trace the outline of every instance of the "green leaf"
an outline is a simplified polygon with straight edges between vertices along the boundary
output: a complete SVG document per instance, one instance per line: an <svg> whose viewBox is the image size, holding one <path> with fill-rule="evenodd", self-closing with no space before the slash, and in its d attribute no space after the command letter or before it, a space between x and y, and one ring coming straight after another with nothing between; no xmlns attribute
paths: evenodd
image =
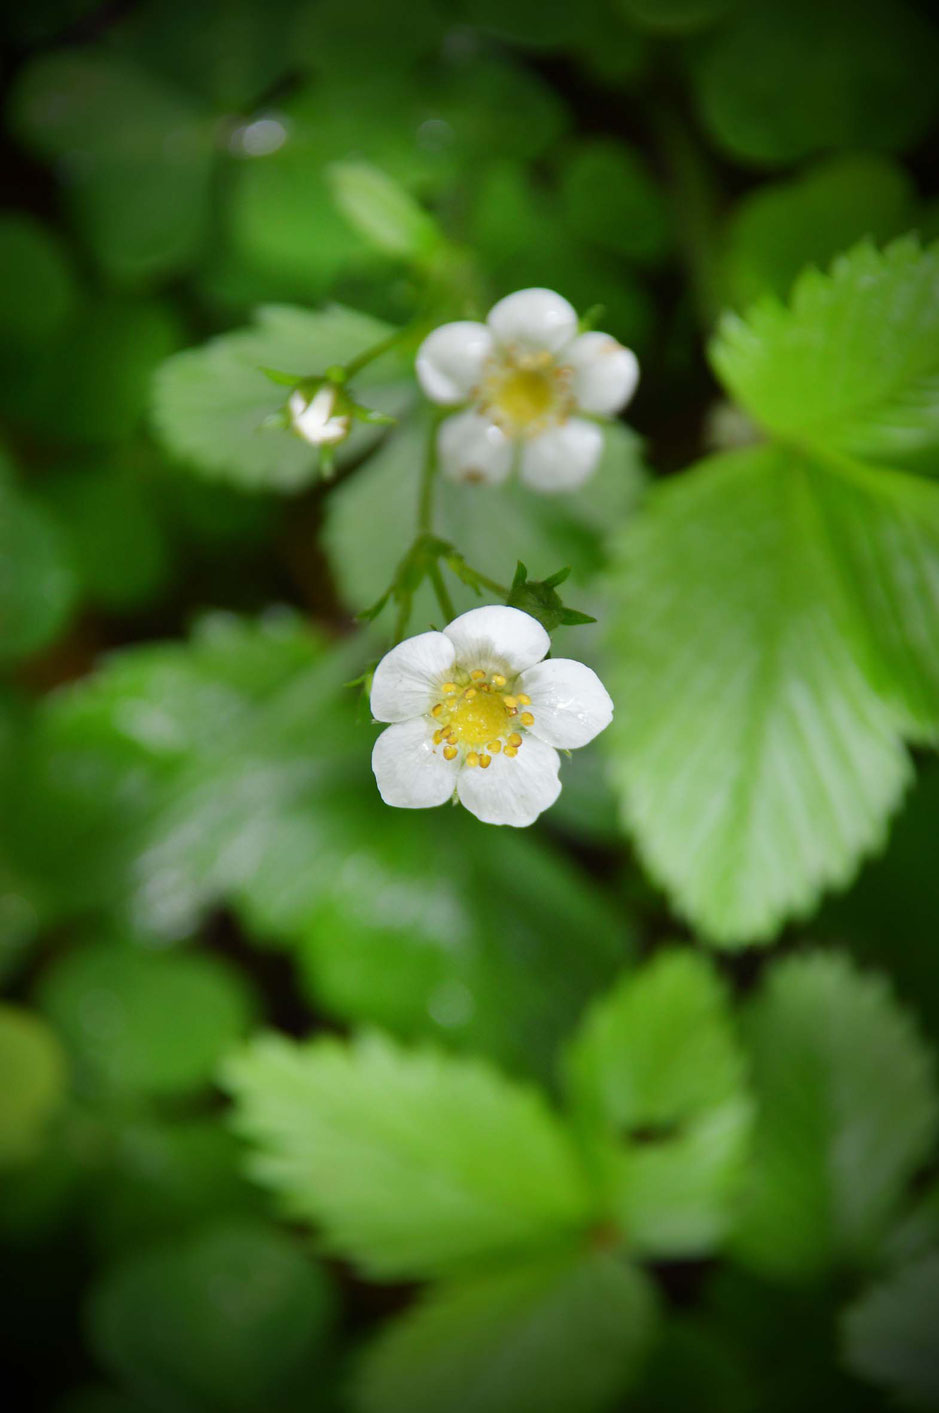
<svg viewBox="0 0 939 1413"><path fill-rule="evenodd" d="M938 493L935 486L900 474L877 473L856 465L812 460L782 448L757 447L714 458L658 492L621 538L615 578L609 678L618 709L610 735L613 765L628 820L651 870L666 883L676 905L716 941L733 944L768 938L786 916L807 912L824 888L848 882L863 855L878 847L910 774L900 733L931 739L939 719L935 614L925 606L939 599Z"/></svg>
<svg viewBox="0 0 939 1413"><path fill-rule="evenodd" d="M477 1059L456 1059L431 1049L406 1051L376 1033L347 1044L324 1038L302 1046L273 1035L263 1037L228 1066L227 1082L238 1103L237 1127L258 1149L251 1166L255 1176L279 1192L291 1213L320 1223L328 1250L354 1261L367 1276L381 1279L430 1277L451 1274L490 1261L533 1254L588 1230L596 1214L593 1199L571 1141L538 1092L509 1081Z"/></svg>
<svg viewBox="0 0 939 1413"><path fill-rule="evenodd" d="M708 27L724 17L729 10L736 7L740 0L616 0L616 7L627 19L638 27L652 32L675 35L689 33Z"/></svg>
<svg viewBox="0 0 939 1413"><path fill-rule="evenodd" d="M21 1007L3 1003L0 1007L0 1170L31 1159L41 1147L49 1122L64 1100L67 1084L67 1064L62 1048L55 1034L42 1018Z"/></svg>
<svg viewBox="0 0 939 1413"><path fill-rule="evenodd" d="M739 1260L777 1278L796 1281L814 1278L836 1267L863 1265L877 1248L910 1179L935 1143L939 1118L932 1059L910 1021L879 977L863 975L837 953L793 957L777 964L751 1008L746 1029L758 1109L753 1164L734 1242Z"/></svg>
<svg viewBox="0 0 939 1413"><path fill-rule="evenodd" d="M195 260L206 234L215 136L212 115L188 98L147 75L141 68L100 50L62 50L35 58L20 75L12 96L12 124L34 152L59 164L67 178L65 190L79 229L107 274L123 282L136 282L187 268Z"/></svg>
<svg viewBox="0 0 939 1413"><path fill-rule="evenodd" d="M797 282L788 308L769 298L752 307L745 318L726 314L710 351L713 365L730 391L754 419L776 435L804 444L895 464L914 456L939 471L939 246L921 250L915 238L905 238L879 252L865 242L836 260L827 276L808 269Z"/></svg>
<svg viewBox="0 0 939 1413"><path fill-rule="evenodd" d="M600 246L617 255L643 262L654 262L663 256L669 244L668 220L661 187L652 180L639 155L621 143L594 139L580 144L571 151L562 169L560 189L563 213L571 229L587 244Z"/></svg>
<svg viewBox="0 0 939 1413"><path fill-rule="evenodd" d="M935 1313L939 1305L939 1252L933 1252L892 1272L848 1308L843 1318L844 1362L856 1376L885 1388L896 1402L912 1408L934 1409L939 1407L939 1354L935 1334Z"/></svg>
<svg viewBox="0 0 939 1413"><path fill-rule="evenodd" d="M592 1413L609 1408L632 1380L654 1329L655 1305L652 1289L639 1271L607 1255L570 1255L522 1265L435 1290L418 1306L390 1325L364 1356L353 1398L359 1413L492 1413Z"/></svg>
<svg viewBox="0 0 939 1413"><path fill-rule="evenodd" d="M693 69L701 115L715 140L735 158L758 164L786 163L832 148L902 150L927 131L935 111L936 97L930 76L936 67L937 33L924 17L900 0L752 0L736 7L735 13L708 38Z"/></svg>
<svg viewBox="0 0 939 1413"><path fill-rule="evenodd" d="M262 426L285 403L285 393L266 377L265 367L295 369L304 376L324 372L328 366L343 363L389 335L390 327L364 314L335 307L317 314L280 305L260 309L256 327L215 338L203 347L179 353L160 368L154 389L154 421L167 450L198 473L249 488L294 492L317 478L318 451L287 430ZM409 397L401 382L401 358L393 354L377 360L354 382L367 396L368 403L386 412L399 412ZM359 423L337 452L337 462L360 456L376 440L376 430Z"/></svg>
<svg viewBox="0 0 939 1413"><path fill-rule="evenodd" d="M103 1364L150 1407L240 1413L280 1406L286 1391L311 1383L333 1324L333 1297L324 1272L302 1254L288 1236L260 1223L227 1221L204 1228L199 1234L137 1253L103 1272L90 1292L86 1309L93 1349Z"/></svg>
<svg viewBox="0 0 939 1413"><path fill-rule="evenodd" d="M42 506L18 489L4 465L0 463L0 665L5 665L34 653L53 641L66 624L76 596L76 580L65 537Z"/></svg>
<svg viewBox="0 0 939 1413"><path fill-rule="evenodd" d="M0 345L5 353L22 357L24 350L40 346L60 331L72 309L77 295L73 270L66 251L56 235L33 217L20 212L5 212L0 219L0 267L5 272L0 297Z"/></svg>
<svg viewBox="0 0 939 1413"><path fill-rule="evenodd" d="M711 964L693 953L666 952L593 1004L567 1053L568 1086L578 1111L589 1127L627 1141L627 1151L611 1163L610 1182L617 1220L631 1249L653 1257L700 1254L714 1247L725 1234L743 1171L750 1117L742 1056L731 1025L727 996Z"/></svg>
<svg viewBox="0 0 939 1413"><path fill-rule="evenodd" d="M251 999L240 977L229 966L207 955L146 951L134 945L104 942L81 945L58 959L42 977L38 994L40 1008L49 1017L71 1053L79 1080L90 1090L135 1095L169 1095L200 1089L210 1082L221 1055L242 1037L251 1019Z"/></svg>
<svg viewBox="0 0 939 1413"><path fill-rule="evenodd" d="M726 285L735 304L743 306L768 292L784 299L802 267L811 264L823 269L842 251L865 238L880 244L916 226L915 190L908 174L897 162L869 153L833 157L816 164L793 179L761 185L743 197L735 209L726 235Z"/></svg>
<svg viewBox="0 0 939 1413"><path fill-rule="evenodd" d="M347 161L334 163L327 168L326 179L339 210L353 228L383 253L419 264L426 262L441 242L441 233L433 220L403 187L379 168L364 162Z"/></svg>

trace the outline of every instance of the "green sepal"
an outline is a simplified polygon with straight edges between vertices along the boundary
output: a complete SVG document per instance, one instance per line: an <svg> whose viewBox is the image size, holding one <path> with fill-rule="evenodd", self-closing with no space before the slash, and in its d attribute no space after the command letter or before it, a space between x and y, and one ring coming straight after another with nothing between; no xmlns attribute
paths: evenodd
<svg viewBox="0 0 939 1413"><path fill-rule="evenodd" d="M596 622L593 617L565 606L556 591L557 586L565 581L570 573L570 567L565 567L542 581L529 581L526 565L519 561L506 601L508 605L522 610L541 623L549 633L559 626L571 626Z"/></svg>

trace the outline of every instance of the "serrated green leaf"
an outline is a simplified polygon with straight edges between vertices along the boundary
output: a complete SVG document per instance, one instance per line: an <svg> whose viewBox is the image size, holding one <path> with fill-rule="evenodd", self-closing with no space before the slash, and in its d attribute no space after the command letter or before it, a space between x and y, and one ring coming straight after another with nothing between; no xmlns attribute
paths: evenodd
<svg viewBox="0 0 939 1413"><path fill-rule="evenodd" d="M333 1297L325 1273L298 1250L288 1236L259 1222L227 1220L206 1227L195 1235L131 1255L101 1273L89 1294L86 1309L92 1347L103 1364L150 1407L241 1413L284 1405L285 1391L309 1386L333 1324Z"/></svg>
<svg viewBox="0 0 939 1413"><path fill-rule="evenodd" d="M651 1287L639 1271L606 1255L571 1255L508 1269L434 1291L418 1307L390 1325L366 1353L355 1387L354 1402L360 1413L536 1413L600 1413L611 1406L633 1378L654 1330L655 1303Z"/></svg>
<svg viewBox="0 0 939 1413"><path fill-rule="evenodd" d="M331 164L326 171L326 179L339 210L353 228L382 253L421 264L428 258L440 244L441 234L434 221L402 186L379 168L369 163L348 161Z"/></svg>
<svg viewBox="0 0 939 1413"><path fill-rule="evenodd" d="M65 1097L68 1071L66 1057L55 1033L43 1020L24 1007L2 1004L0 1008L0 1170L20 1164L32 1158L41 1146L49 1122Z"/></svg>
<svg viewBox="0 0 939 1413"><path fill-rule="evenodd" d="M935 111L936 97L930 77L937 56L937 33L924 16L900 0L753 0L743 4L708 38L693 69L701 115L712 136L734 157L755 164L785 163L831 149L901 150L926 132Z"/></svg>
<svg viewBox="0 0 939 1413"><path fill-rule="evenodd" d="M152 78L142 69L100 49L62 50L36 58L19 76L12 98L13 125L35 152L63 165L70 179L65 190L79 228L106 272L121 281L134 281L183 269L193 262L206 235L215 134L212 115L182 94Z"/></svg>
<svg viewBox="0 0 939 1413"><path fill-rule="evenodd" d="M701 1254L716 1245L726 1232L742 1174L750 1121L742 1055L731 1025L727 996L710 963L693 953L665 953L592 1005L565 1058L568 1087L578 1111L589 1127L626 1141L626 1150L610 1163L609 1181L616 1218L631 1249L655 1257Z"/></svg>
<svg viewBox="0 0 939 1413"><path fill-rule="evenodd" d="M39 1008L49 1017L71 1054L79 1081L91 1092L156 1095L184 1093L204 1087L211 1079L220 1056L239 1041L248 1027L253 1010L250 994L237 972L211 956L148 951L134 945L103 942L82 945L60 957L42 978L38 993Z"/></svg>
<svg viewBox="0 0 939 1413"><path fill-rule="evenodd" d="M776 965L748 1015L746 1032L758 1108L753 1161L734 1243L739 1260L777 1278L794 1281L811 1279L834 1268L862 1264L870 1258L893 1215L906 1185L936 1140L939 1114L932 1060L906 1013L898 1005L881 978L859 973L838 953L792 957Z"/></svg>
<svg viewBox="0 0 939 1413"><path fill-rule="evenodd" d="M916 226L915 188L903 167L885 157L868 153L832 157L814 165L793 179L758 186L738 203L727 229L724 261L726 285L736 306L745 306L766 293L785 298L801 269L810 264L824 269L841 252L866 238L880 245Z"/></svg>
<svg viewBox="0 0 939 1413"><path fill-rule="evenodd" d="M934 470L939 469L939 247L922 250L915 239L905 237L879 252L865 242L834 261L829 274L807 269L796 283L788 308L769 298L754 306L744 317L725 315L709 354L727 388L756 421L778 436L806 445L899 465L914 457Z"/></svg>
<svg viewBox="0 0 939 1413"><path fill-rule="evenodd" d="M279 1193L290 1213L320 1223L326 1245L374 1278L424 1278L458 1273L490 1261L525 1257L587 1231L596 1215L595 1202L571 1141L538 1092L509 1081L479 1060L453 1058L431 1049L408 1051L375 1033L348 1044L325 1038L301 1046L274 1035L263 1037L227 1067L227 1084L237 1100L237 1127L257 1148L252 1163L253 1174Z"/></svg>
<svg viewBox="0 0 939 1413"><path fill-rule="evenodd" d="M936 1339L935 1316L939 1303L939 1252L933 1252L892 1272L848 1308L842 1322L845 1365L858 1377L884 1387L901 1406L922 1409L939 1409L939 1346Z"/></svg>
<svg viewBox="0 0 939 1413"><path fill-rule="evenodd" d="M917 523L920 492L934 487L905 480L811 462L781 448L763 447L717 457L660 491L623 537L615 578L609 678L618 709L610 734L615 778L641 849L680 907L717 941L734 944L768 938L785 916L806 911L824 888L848 881L862 856L879 845L910 774L899 734L911 724L911 706L930 677L931 628L923 628L922 589L903 584L911 544L930 575L934 495L924 523ZM856 567L863 556L866 575L874 552L883 555L876 577L858 580ZM827 522L836 506L838 541ZM905 661L905 680L892 672ZM925 714L935 720L934 699Z"/></svg>
<svg viewBox="0 0 939 1413"><path fill-rule="evenodd" d="M318 451L286 429L263 427L265 421L283 407L286 395L265 376L264 367L295 369L306 376L324 372L329 365L344 363L389 335L389 326L364 314L336 307L317 313L280 305L260 309L257 326L212 340L201 348L188 350L173 357L158 371L154 391L154 422L169 452L196 471L246 488L296 491L317 477ZM398 413L410 398L400 359L392 354L375 361L354 383L366 392L368 403L384 411ZM337 452L338 463L359 455L376 440L376 431L359 422Z"/></svg>

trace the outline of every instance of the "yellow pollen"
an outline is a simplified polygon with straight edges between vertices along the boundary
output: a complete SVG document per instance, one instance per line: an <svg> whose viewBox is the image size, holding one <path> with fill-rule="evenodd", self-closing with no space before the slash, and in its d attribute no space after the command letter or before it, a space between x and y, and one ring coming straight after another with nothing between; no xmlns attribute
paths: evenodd
<svg viewBox="0 0 939 1413"><path fill-rule="evenodd" d="M517 756L517 749L510 745L505 747L504 754L506 757L513 758Z"/></svg>
<svg viewBox="0 0 939 1413"><path fill-rule="evenodd" d="M443 693L447 695L454 695L458 690L457 685L451 682L447 682L443 684L442 689Z"/></svg>
<svg viewBox="0 0 939 1413"><path fill-rule="evenodd" d="M485 678L485 672L481 669L476 669L471 673L471 677L474 681L479 682Z"/></svg>
<svg viewBox="0 0 939 1413"><path fill-rule="evenodd" d="M443 703L437 703L432 709L432 713L431 713L434 717L438 717L443 713L444 709Z"/></svg>
<svg viewBox="0 0 939 1413"><path fill-rule="evenodd" d="M506 685L506 678L500 674L494 674L492 678L492 682L495 687L500 689Z"/></svg>
<svg viewBox="0 0 939 1413"><path fill-rule="evenodd" d="M447 738L450 744L456 744L458 737L456 731L451 728L448 733Z"/></svg>
<svg viewBox="0 0 939 1413"><path fill-rule="evenodd" d="M514 733L508 737L508 745L517 749L522 745L522 738L518 733Z"/></svg>
<svg viewBox="0 0 939 1413"><path fill-rule="evenodd" d="M494 739L503 737L507 730L510 718L501 698L493 693L478 692L473 687L463 692L460 697L445 704L443 735L453 745L462 744L471 750L479 750Z"/></svg>
<svg viewBox="0 0 939 1413"><path fill-rule="evenodd" d="M520 721L523 726L529 727L533 724L535 719L533 714L530 712L523 712L520 718Z"/></svg>
<svg viewBox="0 0 939 1413"><path fill-rule="evenodd" d="M453 760L457 754L457 748L451 744L444 747L443 756L448 760Z"/></svg>
<svg viewBox="0 0 939 1413"><path fill-rule="evenodd" d="M506 707L511 710L517 707L518 702L516 697L509 695L503 696L503 701Z"/></svg>
<svg viewBox="0 0 939 1413"><path fill-rule="evenodd" d="M531 702L531 698L526 694L520 692L517 696L517 700L520 705L528 706Z"/></svg>
<svg viewBox="0 0 939 1413"><path fill-rule="evenodd" d="M433 741L435 745L439 745L444 738L444 732L441 730L437 730L433 736Z"/></svg>
<svg viewBox="0 0 939 1413"><path fill-rule="evenodd" d="M469 767L473 768L479 766L480 762L480 758L478 754L474 752L469 752L466 757L465 764Z"/></svg>
<svg viewBox="0 0 939 1413"><path fill-rule="evenodd" d="M487 743L487 750L493 754L498 754L502 749L502 743L500 739L496 738Z"/></svg>
<svg viewBox="0 0 939 1413"><path fill-rule="evenodd" d="M477 689L474 687L469 687L464 691L463 696L469 700L473 698L477 695Z"/></svg>
<svg viewBox="0 0 939 1413"><path fill-rule="evenodd" d="M487 754L481 754L478 758L479 766L484 769L489 767L491 763L491 756Z"/></svg>

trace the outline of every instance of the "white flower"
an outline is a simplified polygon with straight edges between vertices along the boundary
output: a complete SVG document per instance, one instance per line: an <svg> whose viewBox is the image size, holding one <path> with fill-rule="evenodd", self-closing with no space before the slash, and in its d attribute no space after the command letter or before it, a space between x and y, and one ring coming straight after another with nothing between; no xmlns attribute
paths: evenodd
<svg viewBox="0 0 939 1413"><path fill-rule="evenodd" d="M512 607L492 606L472 610L455 619L443 632L428 631L398 644L381 660L375 672L371 692L371 712L378 721L393 723L377 739L371 761L381 797L389 805L407 808L436 807L454 796L484 823L529 826L560 794L558 750L584 746L611 722L613 706L597 674L580 662L564 659L543 660L551 645L547 632L533 617Z"/></svg>
<svg viewBox="0 0 939 1413"><path fill-rule="evenodd" d="M350 416L343 414L335 415L337 388L325 382L310 399L300 388L292 392L287 404L291 427L301 438L314 445L332 445L342 441L350 431Z"/></svg>
<svg viewBox="0 0 939 1413"><path fill-rule="evenodd" d="M442 472L453 480L499 483L508 475L520 448L520 476L528 486L541 492L570 491L581 485L594 470L603 449L602 428L593 418L611 417L625 406L638 384L638 363L634 353L599 331L579 334L575 309L558 293L536 287L511 294L492 307L486 322L459 321L440 326L425 339L417 354L416 371L425 394L437 404L465 407L443 422L437 436Z"/></svg>

